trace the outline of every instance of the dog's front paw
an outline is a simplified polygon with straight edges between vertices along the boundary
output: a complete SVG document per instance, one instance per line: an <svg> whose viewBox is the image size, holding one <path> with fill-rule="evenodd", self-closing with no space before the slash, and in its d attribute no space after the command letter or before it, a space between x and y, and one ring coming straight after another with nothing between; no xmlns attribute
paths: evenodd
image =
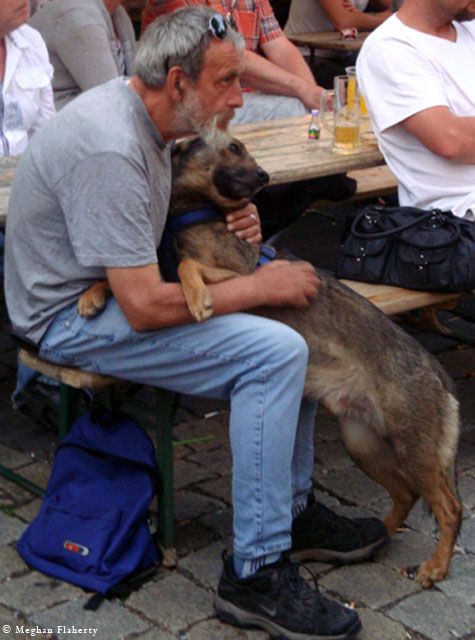
<svg viewBox="0 0 475 640"><path fill-rule="evenodd" d="M190 295L186 297L188 307L192 316L197 322L201 322L209 318L213 315L213 300L207 288L204 287L198 291L192 291Z"/></svg>
<svg viewBox="0 0 475 640"><path fill-rule="evenodd" d="M102 286L94 285L84 293L82 295L78 301L77 307L80 315L86 318L92 318L95 316L105 307L107 299L107 292L106 288Z"/></svg>

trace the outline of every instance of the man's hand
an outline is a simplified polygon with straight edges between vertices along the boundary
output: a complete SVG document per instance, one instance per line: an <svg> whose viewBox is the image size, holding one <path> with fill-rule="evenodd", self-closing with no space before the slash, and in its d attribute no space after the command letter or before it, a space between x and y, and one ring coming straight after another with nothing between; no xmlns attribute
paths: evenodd
<svg viewBox="0 0 475 640"><path fill-rule="evenodd" d="M259 217L256 206L251 203L242 209L232 212L226 216L227 227L229 231L235 232L239 238L247 241L252 244L260 244L262 240L261 226Z"/></svg>
<svg viewBox="0 0 475 640"><path fill-rule="evenodd" d="M323 90L320 86L310 83L303 83L298 96L301 101L305 106L308 110L316 109L320 109L321 98Z"/></svg>
<svg viewBox="0 0 475 640"><path fill-rule="evenodd" d="M283 260L275 260L255 270L253 277L257 280L256 285L264 296L263 304L273 306L290 306L300 308L308 308L311 300L317 296L320 281L312 265L303 261L290 262Z"/></svg>

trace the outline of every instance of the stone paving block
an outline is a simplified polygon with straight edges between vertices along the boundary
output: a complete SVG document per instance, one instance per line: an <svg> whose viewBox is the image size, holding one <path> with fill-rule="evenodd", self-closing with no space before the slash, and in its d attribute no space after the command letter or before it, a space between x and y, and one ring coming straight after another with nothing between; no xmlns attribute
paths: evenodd
<svg viewBox="0 0 475 640"><path fill-rule="evenodd" d="M456 383L461 412L465 428L468 424L474 424L475 412L475 395L473 392L473 387L474 383L473 378L469 379L457 380Z"/></svg>
<svg viewBox="0 0 475 640"><path fill-rule="evenodd" d="M207 480L216 477L216 473L211 469L207 469L196 464L187 462L183 460L177 460L174 465L174 485L175 489L181 489L195 483L206 479Z"/></svg>
<svg viewBox="0 0 475 640"><path fill-rule="evenodd" d="M133 593L127 600L127 606L145 615L148 619L156 621L162 626L175 633L185 629L193 624L213 615L212 594L197 586L193 582L176 572L173 572L156 581L145 586L137 592Z"/></svg>
<svg viewBox="0 0 475 640"><path fill-rule="evenodd" d="M475 509L475 478L468 474L464 473L458 477L458 491L463 505L465 509Z"/></svg>
<svg viewBox="0 0 475 640"><path fill-rule="evenodd" d="M250 630L240 629L224 623L214 618L199 623L195 625L183 636L183 640L268 640L268 634L258 630Z"/></svg>
<svg viewBox="0 0 475 640"><path fill-rule="evenodd" d="M26 464L30 463L32 459L30 454L25 452L21 452L15 449L0 444L0 463L8 468L13 470Z"/></svg>
<svg viewBox="0 0 475 640"><path fill-rule="evenodd" d="M231 474L232 470L232 463L231 454L229 448L222 446L221 448L198 452L188 456L187 460L195 463L201 466L211 470L215 473L221 476Z"/></svg>
<svg viewBox="0 0 475 640"><path fill-rule="evenodd" d="M387 496L387 492L379 485L374 482L361 471L354 466L336 472L332 472L326 475L319 474L317 469L314 475L318 484L321 485L331 493L345 500L365 505L379 500Z"/></svg>
<svg viewBox="0 0 475 640"><path fill-rule="evenodd" d="M19 539L24 530L26 525L17 518L11 517L0 511L0 545L8 544Z"/></svg>
<svg viewBox="0 0 475 640"><path fill-rule="evenodd" d="M6 581L0 590L0 602L6 606L27 614L41 611L66 600L77 598L82 591L75 587L66 583L48 577L35 571L26 575Z"/></svg>
<svg viewBox="0 0 475 640"><path fill-rule="evenodd" d="M448 596L457 598L469 606L475 605L475 556L471 554L455 554L452 559L449 575L443 580L437 583L437 588L442 591Z"/></svg>
<svg viewBox="0 0 475 640"><path fill-rule="evenodd" d="M32 495L31 492L23 488L17 484L11 481L8 481L5 477L0 477L0 489L4 495L11 498L15 504L19 504L31 500Z"/></svg>
<svg viewBox="0 0 475 640"><path fill-rule="evenodd" d="M204 517L199 520L207 527L211 529L221 538L232 536L232 524L233 516L232 509L225 509L225 510L204 516Z"/></svg>
<svg viewBox="0 0 475 640"><path fill-rule="evenodd" d="M408 640L407 633L402 625L392 620L383 614L366 608L358 608L357 611L361 619L363 627L362 630L358 636L358 640Z"/></svg>
<svg viewBox="0 0 475 640"><path fill-rule="evenodd" d="M320 469L333 470L338 470L353 466L354 464L343 445L340 441L332 441L328 442L322 442L317 445L315 450L316 460L316 474L318 475Z"/></svg>
<svg viewBox="0 0 475 640"><path fill-rule="evenodd" d="M472 553L475 553L475 515L471 517L463 520L460 533L457 541L457 545Z"/></svg>
<svg viewBox="0 0 475 640"><path fill-rule="evenodd" d="M223 564L221 556L224 546L223 542L219 541L185 557L180 560L180 568L191 573L193 578L197 580L201 585L212 590L216 588L222 570Z"/></svg>
<svg viewBox="0 0 475 640"><path fill-rule="evenodd" d="M220 511L224 509L225 505L221 502L215 499L207 497L191 491L179 491L175 493L175 517L177 521L179 521L198 518L206 514Z"/></svg>
<svg viewBox="0 0 475 640"><path fill-rule="evenodd" d="M469 635L475 633L475 610L456 598L450 598L444 594L433 591L426 591L407 598L386 612L388 616L432 640L452 640L456 638L473 637Z"/></svg>
<svg viewBox="0 0 475 640"><path fill-rule="evenodd" d="M38 513L42 503L41 498L37 498L15 509L15 514L27 523L31 522Z"/></svg>
<svg viewBox="0 0 475 640"><path fill-rule="evenodd" d="M226 445L229 443L228 426L229 414L226 412L212 418L206 419L193 418L192 422L181 424L174 428L174 436L179 440L186 440L198 438L205 436L213 436L213 438L206 441L193 443L189 445L190 450L197 451L203 451L216 448L221 445Z"/></svg>
<svg viewBox="0 0 475 640"><path fill-rule="evenodd" d="M175 546L180 557L196 551L214 542L215 538L212 532L202 525L199 521L189 520L190 521L177 522L175 529Z"/></svg>
<svg viewBox="0 0 475 640"><path fill-rule="evenodd" d="M39 461L41 462L36 462L22 469L21 472L25 477L36 484L45 489L47 485L51 472L51 465L44 461Z"/></svg>
<svg viewBox="0 0 475 640"><path fill-rule="evenodd" d="M457 468L459 471L469 469L475 467L475 446L465 441L461 440L459 444L457 455Z"/></svg>
<svg viewBox="0 0 475 640"><path fill-rule="evenodd" d="M179 636L176 634L166 631L160 627L160 629L155 626L151 630L137 636L134 636L134 640L185 640L185 636Z"/></svg>
<svg viewBox="0 0 475 640"><path fill-rule="evenodd" d="M30 626L23 621L6 608L0 605L0 638L3 640L31 640L32 636L31 634L26 632L25 628ZM46 636L42 636L40 640L48 640ZM22 632L21 629L22 625L24 628ZM10 631L6 630L10 627Z"/></svg>
<svg viewBox="0 0 475 640"><path fill-rule="evenodd" d="M132 634L147 630L152 624L143 620L136 614L129 610L119 601L104 600L97 611L84 610L83 606L88 600L90 596L84 596L81 590L81 597L73 601L65 603L38 614L31 616L32 621L41 626L46 626L53 629L59 640L70 640L79 638L86 640L120 640ZM92 632L74 633L73 628L80 629L97 629L95 637Z"/></svg>
<svg viewBox="0 0 475 640"><path fill-rule="evenodd" d="M15 501L12 497L5 493L1 491L0 492L0 509L7 510L7 512L10 512L11 510L15 505Z"/></svg>
<svg viewBox="0 0 475 640"><path fill-rule="evenodd" d="M206 482L200 483L197 487L205 492L210 495L219 499L228 504L231 504L231 476L224 476Z"/></svg>
<svg viewBox="0 0 475 640"><path fill-rule="evenodd" d="M0 581L17 573L27 570L27 566L22 559L16 550L7 545L2 545L0 548Z"/></svg>
<svg viewBox="0 0 475 640"><path fill-rule="evenodd" d="M417 566L422 562L426 560L432 555L437 543L436 539L420 532L407 529L403 532L396 534L380 552L377 557L377 561L382 563L395 569L399 572L406 568Z"/></svg>
<svg viewBox="0 0 475 640"><path fill-rule="evenodd" d="M353 566L345 566L332 571L320 579L320 583L325 589L337 593L349 602L354 601L365 605L371 608L378 608L420 590L418 583L405 579L395 571L378 563L366 563Z"/></svg>
<svg viewBox="0 0 475 640"><path fill-rule="evenodd" d="M315 428L316 450L319 446L319 442L324 441L341 441L341 438L339 430L338 422L334 416L328 413L322 414L318 413L315 424Z"/></svg>

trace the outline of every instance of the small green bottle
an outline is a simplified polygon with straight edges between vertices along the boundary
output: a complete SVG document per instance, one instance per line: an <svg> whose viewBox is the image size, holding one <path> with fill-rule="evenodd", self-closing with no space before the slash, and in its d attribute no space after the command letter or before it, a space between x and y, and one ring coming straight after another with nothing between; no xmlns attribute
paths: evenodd
<svg viewBox="0 0 475 640"><path fill-rule="evenodd" d="M311 114L311 120L308 129L308 139L315 140L319 140L320 136L320 127L318 122L319 110L317 109L312 109Z"/></svg>

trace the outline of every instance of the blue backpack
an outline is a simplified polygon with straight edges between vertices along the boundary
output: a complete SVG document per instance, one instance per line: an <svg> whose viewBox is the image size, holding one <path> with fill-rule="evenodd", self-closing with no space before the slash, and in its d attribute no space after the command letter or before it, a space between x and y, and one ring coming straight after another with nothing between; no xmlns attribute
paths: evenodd
<svg viewBox="0 0 475 640"><path fill-rule="evenodd" d="M125 414L98 410L77 419L57 449L45 497L39 513L26 530L17 544L18 551L26 562L39 571L100 594L107 594L126 579L154 568L159 555L149 528L149 506L158 486L159 478L153 444L147 433Z"/></svg>

